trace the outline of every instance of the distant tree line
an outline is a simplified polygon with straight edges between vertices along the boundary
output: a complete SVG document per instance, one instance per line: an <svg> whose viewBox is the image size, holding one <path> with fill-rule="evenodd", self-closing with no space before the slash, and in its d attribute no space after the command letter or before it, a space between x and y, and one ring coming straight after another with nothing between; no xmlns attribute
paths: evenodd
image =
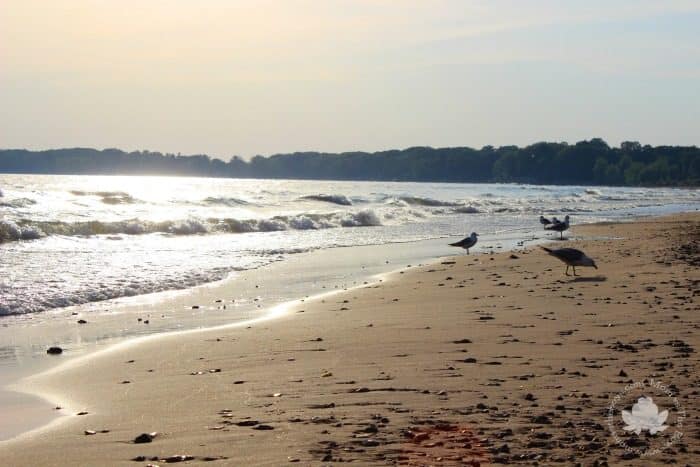
<svg viewBox="0 0 700 467"><path fill-rule="evenodd" d="M700 148L693 146L651 146L633 142L624 142L618 147L611 147L600 138L574 144L541 142L524 147L510 146L474 148L464 147L442 148L419 147L370 153L364 152L329 153L301 152L253 157L249 162L235 155L227 162L204 155L185 156L146 151L126 152L116 149L99 150L86 148L59 149L42 151L14 150L0 150L0 173L162 175L254 178L282 178L305 179L458 182L511 182L541 184L629 185L660 186L700 186Z"/></svg>

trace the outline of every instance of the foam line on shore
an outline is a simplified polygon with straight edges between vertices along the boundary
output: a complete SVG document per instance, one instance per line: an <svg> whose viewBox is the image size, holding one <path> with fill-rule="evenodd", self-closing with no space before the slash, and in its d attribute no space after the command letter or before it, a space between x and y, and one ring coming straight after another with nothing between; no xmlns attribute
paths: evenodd
<svg viewBox="0 0 700 467"><path fill-rule="evenodd" d="M369 276L364 283L349 287L320 293L306 298L289 300L269 308L262 316L232 323L218 325L206 327L164 332L150 335L129 338L106 347L68 360L50 369L26 377L6 387L7 389L38 397L52 405L57 405L75 412L74 408L77 404L58 393L51 391L47 391L31 386L40 380L62 372L101 356L128 349L137 345L157 339L221 330L241 328L273 320L288 314L293 306L309 302L319 301L338 294L396 280L401 277L400 274L418 266L425 267L440 263L446 259L462 255L456 254L444 256L437 256L428 261L423 261L419 265L402 267L385 272ZM48 431L61 423L71 420L74 416L70 415L63 415L41 426L5 440L0 440L0 444L33 436ZM474 257L485 256L514 250L518 245L514 244L509 247L497 252L492 248L472 253ZM522 241L533 244L545 244L553 241L549 238L534 238ZM571 240L580 241L587 238L571 237ZM216 283L209 283L202 286L211 286ZM583 225L594 225L598 223L592 223Z"/></svg>
<svg viewBox="0 0 700 467"><path fill-rule="evenodd" d="M323 292L303 299L289 300L269 308L268 312L259 317L227 324L176 331L172 331L130 338L101 349L68 360L52 368L24 378L6 387L6 389L38 397L53 406L57 406L72 413L76 412L77 403L57 392L44 390L32 386L43 379L70 369L102 356L125 350L146 342L154 340L214 331L242 328L277 319L288 314L294 306L304 303L320 301L332 296L358 289L369 287L389 280L412 267L408 266L396 269L391 271L370 276L366 282L350 287ZM24 432L5 440L0 440L0 445L33 437L46 432L74 418L77 415L62 415L37 428ZM433 261L421 264L425 266L442 260L446 257L438 257Z"/></svg>

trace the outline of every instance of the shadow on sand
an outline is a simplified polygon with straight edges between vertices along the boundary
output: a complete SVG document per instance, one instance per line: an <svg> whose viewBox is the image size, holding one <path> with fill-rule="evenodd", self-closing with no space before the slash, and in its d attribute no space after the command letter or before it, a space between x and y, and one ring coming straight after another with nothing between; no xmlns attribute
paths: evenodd
<svg viewBox="0 0 700 467"><path fill-rule="evenodd" d="M568 283L585 282L603 282L607 281L607 277L605 276L597 275L599 276L585 277L579 277L573 278L567 282L570 282Z"/></svg>

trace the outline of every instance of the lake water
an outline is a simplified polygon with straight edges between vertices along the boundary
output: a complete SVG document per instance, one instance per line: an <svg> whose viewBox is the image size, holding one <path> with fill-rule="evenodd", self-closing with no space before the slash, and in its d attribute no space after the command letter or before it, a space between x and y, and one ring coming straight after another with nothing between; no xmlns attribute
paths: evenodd
<svg viewBox="0 0 700 467"><path fill-rule="evenodd" d="M537 221L539 215L571 216L572 224L697 208L700 196L698 190L514 185L264 180L147 177L0 175L0 315L25 314L73 305L189 287L220 280L239 271L257 268L302 252L341 246L372 245L462 236L472 231L480 232L482 242L508 232L537 232L542 228Z"/></svg>

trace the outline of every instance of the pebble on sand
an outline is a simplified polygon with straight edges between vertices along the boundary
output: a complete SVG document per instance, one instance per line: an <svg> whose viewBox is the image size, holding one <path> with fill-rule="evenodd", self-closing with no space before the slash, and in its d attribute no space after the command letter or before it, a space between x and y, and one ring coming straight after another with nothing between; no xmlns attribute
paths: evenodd
<svg viewBox="0 0 700 467"><path fill-rule="evenodd" d="M151 443L158 433L156 432L153 432L149 433L143 433L134 438L133 443L138 444Z"/></svg>

